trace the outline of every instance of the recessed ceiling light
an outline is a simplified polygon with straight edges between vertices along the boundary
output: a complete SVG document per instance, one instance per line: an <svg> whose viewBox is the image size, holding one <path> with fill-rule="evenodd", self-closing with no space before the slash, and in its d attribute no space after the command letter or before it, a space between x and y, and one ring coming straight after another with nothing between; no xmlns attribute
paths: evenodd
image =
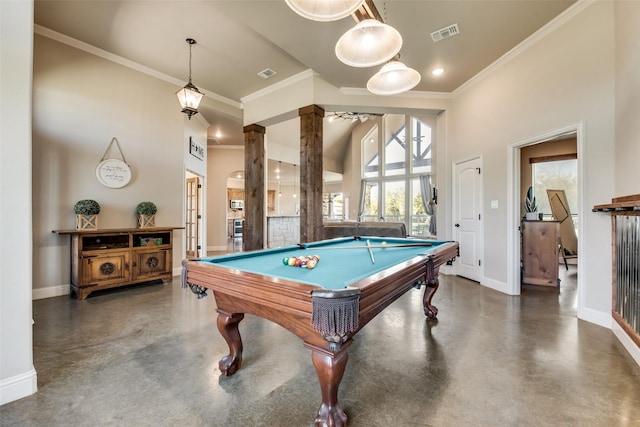
<svg viewBox="0 0 640 427"><path fill-rule="evenodd" d="M221 138L222 136L221 132L219 131L218 130L215 134L216 139L217 138Z"/></svg>
<svg viewBox="0 0 640 427"><path fill-rule="evenodd" d="M444 73L444 69L442 68L436 68L432 70L432 74L436 76L440 75Z"/></svg>

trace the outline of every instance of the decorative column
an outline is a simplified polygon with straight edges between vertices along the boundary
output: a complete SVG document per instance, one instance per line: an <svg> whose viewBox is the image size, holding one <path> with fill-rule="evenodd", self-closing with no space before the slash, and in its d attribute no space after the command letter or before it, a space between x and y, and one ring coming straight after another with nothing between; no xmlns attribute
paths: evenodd
<svg viewBox="0 0 640 427"><path fill-rule="evenodd" d="M245 144L245 216L243 232L243 251L250 251L264 248L265 220L265 169L266 157L264 139L265 131L265 127L255 124L244 126Z"/></svg>
<svg viewBox="0 0 640 427"><path fill-rule="evenodd" d="M304 243L322 240L323 236L322 201L323 171L323 125L324 109L316 105L311 105L299 109L300 123L300 242Z"/></svg>

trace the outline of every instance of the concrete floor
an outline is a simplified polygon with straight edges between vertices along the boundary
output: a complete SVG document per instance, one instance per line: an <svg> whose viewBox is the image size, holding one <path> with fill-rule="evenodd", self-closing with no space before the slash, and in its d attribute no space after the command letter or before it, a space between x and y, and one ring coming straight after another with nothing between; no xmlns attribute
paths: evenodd
<svg viewBox="0 0 640 427"><path fill-rule="evenodd" d="M456 276L443 276L433 302L441 309L437 321L426 320L421 309L421 291L411 290L360 331L349 351L349 360L340 389L340 400L352 426L640 426L640 369L609 330L576 319L575 267L570 267L560 288L526 287L520 297L507 296ZM249 315L240 324L245 349L243 368L231 377L220 376L218 361L228 350L216 327L215 300L210 296L200 301L188 290L180 288L177 278L172 283L140 286L98 294L84 301L61 297L34 301L34 362L38 375L38 393L0 407L0 426L311 426L320 402L320 391L309 352L298 338L279 326Z"/></svg>

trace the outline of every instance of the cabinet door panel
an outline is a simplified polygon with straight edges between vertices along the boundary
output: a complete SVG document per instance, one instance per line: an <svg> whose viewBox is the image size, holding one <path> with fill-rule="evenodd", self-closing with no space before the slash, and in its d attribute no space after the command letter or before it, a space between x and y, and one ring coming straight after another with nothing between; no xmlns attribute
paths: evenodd
<svg viewBox="0 0 640 427"><path fill-rule="evenodd" d="M129 251L124 252L118 252L94 256L82 257L83 271L83 284L97 284L129 280Z"/></svg>
<svg viewBox="0 0 640 427"><path fill-rule="evenodd" d="M133 280L138 280L146 278L157 279L159 275L171 273L171 250L165 249L158 249L160 250L148 251L135 251L133 254L134 260L133 273L134 275Z"/></svg>

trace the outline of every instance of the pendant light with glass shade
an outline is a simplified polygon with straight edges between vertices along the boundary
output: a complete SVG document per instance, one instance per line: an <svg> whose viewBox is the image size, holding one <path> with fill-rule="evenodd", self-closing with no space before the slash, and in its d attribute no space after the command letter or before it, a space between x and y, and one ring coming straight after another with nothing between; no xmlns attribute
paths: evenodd
<svg viewBox="0 0 640 427"><path fill-rule="evenodd" d="M355 26L340 37L335 47L335 53L339 60L347 65L354 67L369 67L381 64L391 59L397 55L401 48L403 42L402 37L396 29L375 19L364 19L356 24Z"/></svg>
<svg viewBox="0 0 640 427"><path fill-rule="evenodd" d="M303 17L311 20L325 22L338 20L348 16L359 8L363 4L365 0L285 0L286 4L296 13Z"/></svg>
<svg viewBox="0 0 640 427"><path fill-rule="evenodd" d="M293 198L295 198L297 197L296 190L296 166L297 165L293 164L293 178L294 182L293 187Z"/></svg>
<svg viewBox="0 0 640 427"><path fill-rule="evenodd" d="M419 72L406 66L404 63L400 62L399 58L388 62L375 75L371 77L367 83L367 88L371 93L379 95L396 95L410 90L416 86L421 80L421 76Z"/></svg>
<svg viewBox="0 0 640 427"><path fill-rule="evenodd" d="M182 88L176 94L182 108L182 112L186 114L190 120L192 116L198 113L198 107L202 99L203 95L191 81L192 68L191 67L191 48L193 44L197 44L195 40L191 38L187 38L186 41L189 46L189 79L187 84Z"/></svg>

